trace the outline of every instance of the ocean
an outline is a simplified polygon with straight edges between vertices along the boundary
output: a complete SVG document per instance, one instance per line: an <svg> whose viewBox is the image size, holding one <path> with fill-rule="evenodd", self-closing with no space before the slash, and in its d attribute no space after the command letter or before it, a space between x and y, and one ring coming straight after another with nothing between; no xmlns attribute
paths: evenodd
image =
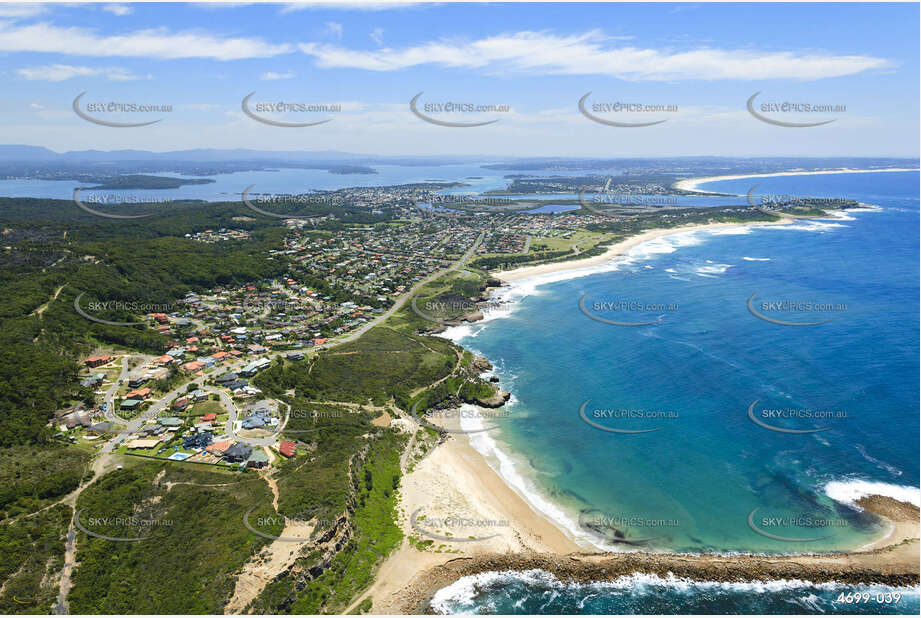
<svg viewBox="0 0 921 618"><path fill-rule="evenodd" d="M472 442L521 495L584 544L614 551L655 550L690 552L794 554L857 549L885 531L853 501L874 492L919 504L918 173L908 172L775 177L711 182L702 189L745 195L757 183L756 194L853 198L871 206L823 220L801 220L788 226L727 228L676 234L644 243L607 265L523 280L499 292L506 304L482 322L451 329L448 336L492 361L503 386L514 394L505 417L490 431L472 434ZM837 589L802 583L754 583L766 588L753 599L749 589L715 584L644 580L641 587L624 582L577 587L532 574L500 574L489 585L457 586L441 595L441 612L532 613L723 613L903 612L918 609L917 589L903 590L902 605L843 606L828 599Z"/></svg>
<svg viewBox="0 0 921 618"><path fill-rule="evenodd" d="M918 588L899 588L884 586L849 586L832 583L818 585L797 580L727 583L694 581L672 577L667 578L638 574L622 577L613 581L584 584L563 582L542 571L492 572L463 578L436 593L431 605L435 611L445 614L599 614L625 615L636 614L866 614L917 614L919 610Z"/></svg>

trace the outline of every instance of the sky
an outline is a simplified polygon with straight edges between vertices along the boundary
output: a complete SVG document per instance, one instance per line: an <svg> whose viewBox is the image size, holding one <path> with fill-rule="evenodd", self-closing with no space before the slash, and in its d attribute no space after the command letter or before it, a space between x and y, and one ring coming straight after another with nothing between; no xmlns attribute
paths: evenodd
<svg viewBox="0 0 921 618"><path fill-rule="evenodd" d="M327 151L388 155L468 155L588 157L663 156L919 156L919 4L510 3L234 4L81 3L77 4L0 4L0 143L44 146L56 151L135 149L161 151L200 148ZM74 98L85 92L76 107L88 117L106 122L158 122L146 126L110 127L83 118L74 111ZM109 110L108 103L171 106L154 112ZM819 112L791 112L770 105L786 103L830 106ZM447 112L436 107L446 102L473 110ZM833 120L820 126L782 126L773 122L812 123ZM294 111L274 112L269 104L294 104ZM326 121L312 126L278 126L271 121L304 124ZM336 107L310 111L317 104Z"/></svg>

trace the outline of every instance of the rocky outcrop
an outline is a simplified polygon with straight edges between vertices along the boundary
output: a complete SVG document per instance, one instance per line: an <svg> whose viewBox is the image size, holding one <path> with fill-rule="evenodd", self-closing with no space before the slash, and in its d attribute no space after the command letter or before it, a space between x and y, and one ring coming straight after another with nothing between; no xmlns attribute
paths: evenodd
<svg viewBox="0 0 921 618"><path fill-rule="evenodd" d="M643 573L710 581L731 582L761 580L797 579L818 582L834 581L847 584L876 583L894 586L916 586L919 580L917 569L877 569L858 561L830 563L827 556L736 556L659 554L639 553L616 554L489 554L452 560L417 575L409 587L400 593L403 599L402 612L408 614L432 614L430 600L435 592L462 577L490 571L522 571L538 569L552 574L560 580L582 583L616 580L620 576Z"/></svg>
<svg viewBox="0 0 921 618"><path fill-rule="evenodd" d="M472 366L474 370L478 373L482 373L488 371L490 371L493 367L489 360L484 357L480 356L475 356L472 362Z"/></svg>
<svg viewBox="0 0 921 618"><path fill-rule="evenodd" d="M504 405L509 400L511 393L502 389L497 389L496 393L492 397L486 398L476 398L476 404L482 407L491 408L498 408Z"/></svg>

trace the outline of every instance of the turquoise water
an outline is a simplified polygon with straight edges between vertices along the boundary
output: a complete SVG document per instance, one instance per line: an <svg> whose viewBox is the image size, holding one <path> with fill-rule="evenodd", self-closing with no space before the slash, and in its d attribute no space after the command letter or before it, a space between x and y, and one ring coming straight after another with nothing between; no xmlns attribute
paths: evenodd
<svg viewBox="0 0 921 618"><path fill-rule="evenodd" d="M538 507L583 540L611 550L662 549L685 551L796 553L855 549L883 532L879 524L850 503L864 493L885 493L918 503L918 379L919 209L917 172L760 178L758 192L853 198L879 207L832 220L800 221L790 226L727 229L665 237L635 248L627 259L587 276L543 283L527 280L504 292L514 310L486 322L452 332L459 342L492 360L504 387L515 394L510 416L487 434L475 434L473 445L500 457L500 472ZM750 179L709 183L706 189L744 194L754 184ZM785 322L824 322L813 326L787 326L756 318L746 304L756 292L755 310ZM648 325L623 327L592 319L578 308L582 297L587 311L600 318ZM794 301L796 310L781 311L760 302ZM768 429L748 418L749 406L756 419L775 428L818 432L789 433ZM669 609L708 612L707 605L677 605ZM654 430L643 433L614 433L603 429ZM611 303L625 301L634 305L613 310Z"/></svg>

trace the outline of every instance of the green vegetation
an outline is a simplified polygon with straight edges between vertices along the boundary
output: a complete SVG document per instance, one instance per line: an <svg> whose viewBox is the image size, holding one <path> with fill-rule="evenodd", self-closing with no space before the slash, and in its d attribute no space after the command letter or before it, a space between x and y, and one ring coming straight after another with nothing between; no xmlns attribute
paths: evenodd
<svg viewBox="0 0 921 618"><path fill-rule="evenodd" d="M188 185L214 184L215 180L208 178L197 179L168 177L139 174L129 174L100 180L98 185L88 188L88 190L113 189L125 190L130 189L173 189Z"/></svg>
<svg viewBox="0 0 921 618"><path fill-rule="evenodd" d="M87 311L96 300L141 305L137 311L111 309L92 313L93 317L114 321L138 321L147 307L172 306L190 290L202 291L220 285L230 285L279 276L287 270L285 259L265 257L268 251L279 246L285 230L273 222L234 223L233 217L248 211L241 206L178 204L141 224L104 219L85 213L68 201L0 197L0 222L9 232L5 241L8 249L0 254L0 346L10 362L0 363L0 446L47 442L53 432L45 426L53 411L76 401L93 402L91 390L78 387L79 360L100 346L113 346L162 354L167 338L142 326L114 326L95 323L80 316L73 307L77 294L84 293L79 304ZM185 233L223 226L249 227L254 235L248 243L205 244L184 238Z"/></svg>
<svg viewBox="0 0 921 618"><path fill-rule="evenodd" d="M87 473L87 465L90 455L85 451L72 446L54 445L43 448L38 448L31 446L19 446L0 449L0 520L35 512L76 489Z"/></svg>
<svg viewBox="0 0 921 618"><path fill-rule="evenodd" d="M350 601L370 584L375 566L402 541L402 531L396 523L397 492L400 478L400 456L407 438L392 430L383 429L369 442L360 464L353 466L351 482L351 500L354 510L351 534L344 546L332 557L318 576L308 576L319 555L313 554L298 559L296 567L266 587L251 609L258 612L303 614L334 613L343 611Z"/></svg>
<svg viewBox="0 0 921 618"><path fill-rule="evenodd" d="M54 576L63 566L65 539L72 513L71 507L63 504L22 517L13 524L0 523L0 598L0 614L49 614L58 591Z"/></svg>
<svg viewBox="0 0 921 618"><path fill-rule="evenodd" d="M404 402L411 391L426 386L450 373L458 361L452 345L448 341L402 333L387 327L378 327L370 330L359 339L322 352L305 362L288 364L276 363L258 376L253 382L265 392L284 392L294 388L299 397L315 401L342 401L365 403L370 400L377 405L383 405L393 398Z"/></svg>
<svg viewBox="0 0 921 618"><path fill-rule="evenodd" d="M69 600L72 613L221 614L234 589L234 573L269 541L250 532L243 526L243 515L251 508L271 503L271 495L264 481L253 474L240 475L197 466L163 464L144 460L131 467L108 474L87 488L81 495L77 505L82 523L86 528L105 536L146 539L134 542L115 542L78 532L77 557L80 566L75 572Z"/></svg>

